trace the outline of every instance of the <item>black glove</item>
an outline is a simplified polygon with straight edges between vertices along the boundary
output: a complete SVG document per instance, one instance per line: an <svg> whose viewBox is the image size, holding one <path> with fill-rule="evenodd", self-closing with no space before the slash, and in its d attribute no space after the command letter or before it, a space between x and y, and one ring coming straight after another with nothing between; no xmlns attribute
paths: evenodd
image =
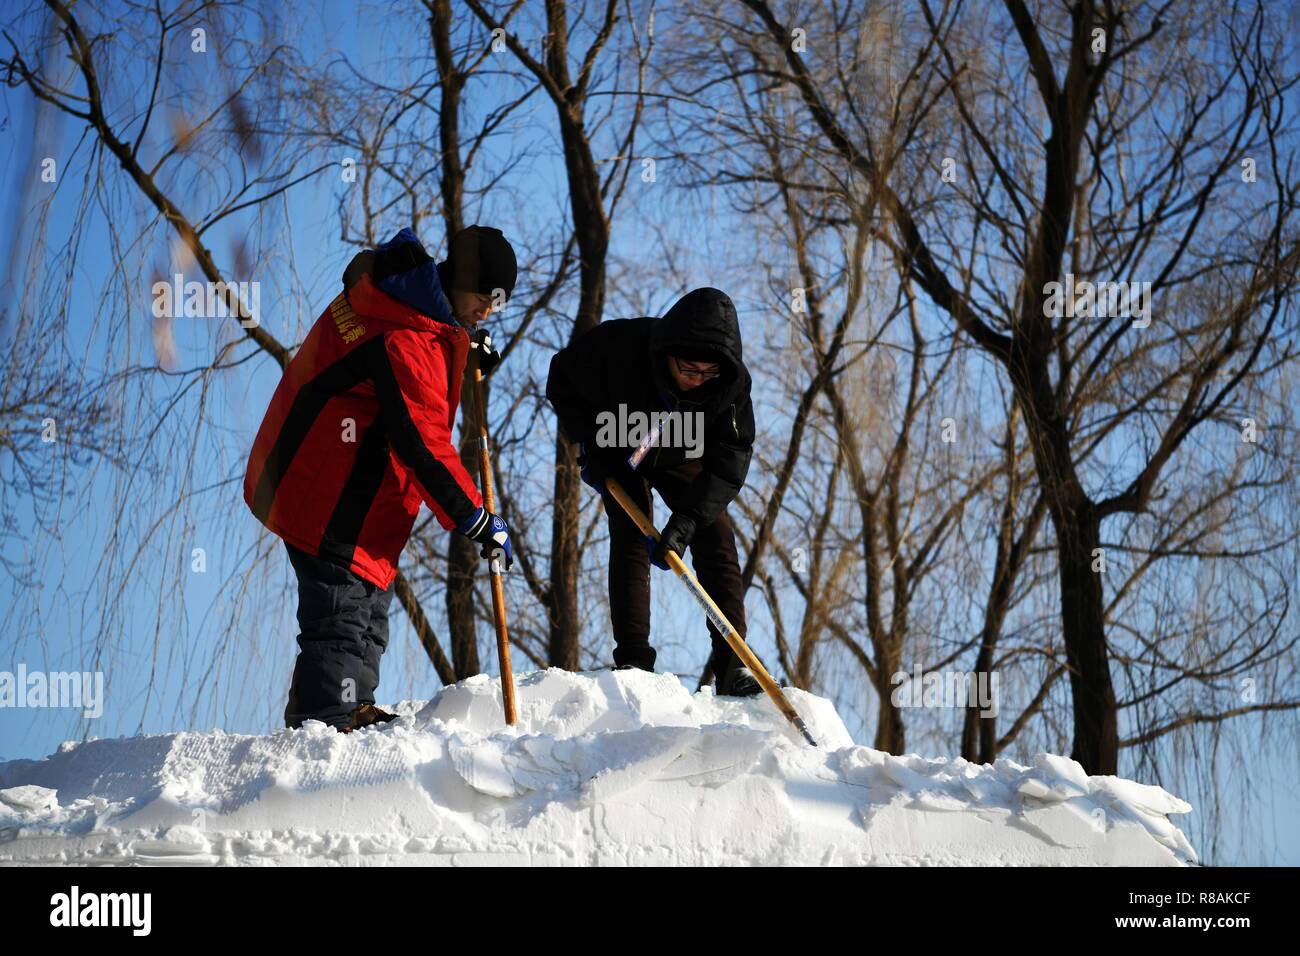
<svg viewBox="0 0 1300 956"><path fill-rule="evenodd" d="M501 355L493 346L490 332L485 328L478 328L471 335L471 349L477 355L478 365L484 376L489 375L494 368L500 363Z"/></svg>
<svg viewBox="0 0 1300 956"><path fill-rule="evenodd" d="M657 542L651 537L647 537L647 543L650 548L650 559L655 566L664 570L671 570L666 557L669 551L675 552L679 559L683 558L696 529L695 521L674 512L665 525Z"/></svg>
<svg viewBox="0 0 1300 956"><path fill-rule="evenodd" d="M583 482L601 494L605 493L605 482L607 478L614 478L626 490L632 490L636 475L621 456L621 449L613 449L613 453L600 449L589 450L584 443L581 447L578 461L581 468L580 476Z"/></svg>

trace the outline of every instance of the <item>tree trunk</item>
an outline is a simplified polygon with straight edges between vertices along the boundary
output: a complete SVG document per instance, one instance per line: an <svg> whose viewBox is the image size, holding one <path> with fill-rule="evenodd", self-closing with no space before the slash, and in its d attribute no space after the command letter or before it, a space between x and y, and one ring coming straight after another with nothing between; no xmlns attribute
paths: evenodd
<svg viewBox="0 0 1300 956"><path fill-rule="evenodd" d="M554 499L550 564L548 663L553 666L575 671L580 667L577 589L579 563L578 542L578 525L580 484L576 445L557 432L555 459ZM599 263L591 263L584 251L580 269L580 297L579 310L570 341L597 325L603 306L604 282L604 244L602 242Z"/></svg>
<svg viewBox="0 0 1300 956"><path fill-rule="evenodd" d="M582 123L579 103L558 110L573 222L580 258L578 312L570 335L571 342L599 324L604 305L606 257L609 239L609 228L600 191L600 179ZM579 618L577 604L577 587L579 558L577 546L580 484L576 446L561 434L557 434L550 570L548 661L553 666L575 671L579 666Z"/></svg>
<svg viewBox="0 0 1300 956"><path fill-rule="evenodd" d="M1061 598L1062 635L1066 648L1073 704L1074 736L1072 755L1089 775L1117 773L1118 741L1116 700L1109 670L1101 573L1093 571L1094 553L1100 546L1100 523L1095 506L1084 489L1072 458L1066 421L1047 373L1050 341L1033 310L1042 308L1029 298L1021 327L1025 332L1016 337L1008 367L1029 436L1036 470L1055 530Z"/></svg>
<svg viewBox="0 0 1300 956"><path fill-rule="evenodd" d="M579 669L579 620L577 606L577 574L578 570L577 519L579 504L579 487L576 446L561 434L557 434L555 457L555 498L552 516L552 537L550 563L548 664L571 671Z"/></svg>
<svg viewBox="0 0 1300 956"><path fill-rule="evenodd" d="M981 764L992 763L996 756L996 716L986 716L981 713L982 708L978 701L971 700L967 705L964 716L961 750L961 756L968 761ZM981 633L980 650L976 661L974 673L978 681L980 675L991 673L993 656L1001 625L994 626L986 623Z"/></svg>
<svg viewBox="0 0 1300 956"><path fill-rule="evenodd" d="M1093 570L1094 550L1100 547L1100 529L1090 502L1078 508L1053 517L1057 535L1063 633L1071 679L1074 725L1074 743L1071 755L1091 775L1117 773L1118 748L1117 705L1109 668L1104 619L1104 599L1101 574Z"/></svg>
<svg viewBox="0 0 1300 956"><path fill-rule="evenodd" d="M882 655L877 647L876 693L878 704L877 726L873 748L895 755L903 755L905 746L905 730L900 708L893 703L892 698L895 686L891 681L892 676L902 670L898 654L893 652Z"/></svg>
<svg viewBox="0 0 1300 956"><path fill-rule="evenodd" d="M430 5L430 37L439 71L441 91L438 120L440 159L439 186L448 241L464 227L463 201L466 172L461 157L459 110L465 77L456 67L450 40L452 14L450 0L434 0ZM462 535L452 534L447 539L446 610L453 667L457 681L480 673L476 627L474 580L480 561L477 545ZM460 403L460 460L471 476L478 473L478 428L481 416L476 403L472 379L467 374L463 382Z"/></svg>
<svg viewBox="0 0 1300 956"><path fill-rule="evenodd" d="M974 670L976 681L982 675L991 674L995 650L1009 606L1017 567L1016 543L1014 539L1015 505L1019 491L1015 478L1016 464L1012 446L1015 426L1010 426L1007 435L1008 459L1007 463L1008 479L1007 495L1000 515L998 543L994 566L994 575L980 636L980 647ZM969 701L964 716L961 750L962 758L981 764L991 763L996 757L996 716L984 716L979 701Z"/></svg>

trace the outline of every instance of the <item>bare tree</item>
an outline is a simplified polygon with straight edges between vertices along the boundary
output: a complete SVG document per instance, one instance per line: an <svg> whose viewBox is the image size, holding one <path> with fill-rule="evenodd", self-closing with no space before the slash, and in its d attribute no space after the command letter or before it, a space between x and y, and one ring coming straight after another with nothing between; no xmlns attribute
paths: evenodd
<svg viewBox="0 0 1300 956"><path fill-rule="evenodd" d="M1093 773L1115 773L1119 749L1118 708L1107 647L1101 526L1107 517L1151 511L1169 462L1206 423L1221 418L1242 386L1291 360L1285 343L1300 252L1292 230L1296 183L1277 150L1286 135L1280 104L1295 80L1285 76L1261 6L1235 7L1227 27L1190 51L1159 47L1170 6L1077 2L1051 27L1061 42L1051 41L1023 3L1008 0L1007 16L1021 42L1042 111L1034 111L1008 75L975 78L951 51L950 37L962 5L952 4L937 16L924 7L928 29L917 62L929 88L952 98L968 144L970 188L950 191L942 218L893 177L903 148L918 149L907 137L890 152L853 118L857 102L846 84L817 76L790 42L791 32L764 0L742 0L770 39L774 60L768 71L796 87L816 128L851 170L873 186L891 225L899 268L971 340L1003 369L1023 418L1057 545L1061 623L1071 685L1075 758ZM1201 293L1192 317L1156 340L1135 333L1127 309L1084 323L1050 307L1052 283L1067 281L1071 224L1086 237L1071 275L1118 282L1127 273L1150 275L1150 294L1170 299L1186 287ZM975 94L997 101L999 121L1018 123L1021 142L1031 141L1043 118L1048 129L1037 172L1002 155L988 138L985 114L975 114ZM1276 158L1267 188L1228 200L1228 172L1248 155ZM1104 440L1143 449L1142 458L1096 478L1085 470L1086 451ZM1124 94L1139 81L1184 119L1172 136L1152 135L1156 120ZM971 274L963 250L975 248L984 224L1001 236L1000 249L983 254L979 285L953 283L949 273ZM1126 392L1140 365L1150 366L1159 355L1158 388ZM1137 59L1162 55L1161 69L1134 76ZM1224 121L1220 101L1231 91L1242 110ZM1003 295L1009 268L1017 291L1013 301ZM1065 76L1059 76L1051 47L1058 46ZM1166 410L1149 407L1154 394L1167 399ZM1140 146L1160 142L1158 161Z"/></svg>

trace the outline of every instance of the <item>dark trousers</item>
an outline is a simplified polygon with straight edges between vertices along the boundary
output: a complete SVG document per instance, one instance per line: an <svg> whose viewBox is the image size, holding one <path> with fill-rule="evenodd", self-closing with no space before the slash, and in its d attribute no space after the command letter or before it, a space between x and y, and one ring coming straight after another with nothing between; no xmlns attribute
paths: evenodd
<svg viewBox="0 0 1300 956"><path fill-rule="evenodd" d="M359 577L346 568L307 553L285 543L298 580L299 649L284 717L286 726L297 727L310 718L337 727L346 723L352 710L364 703L375 703L380 660L388 641L388 609L394 592L391 586L386 590Z"/></svg>
<svg viewBox="0 0 1300 956"><path fill-rule="evenodd" d="M608 577L615 664L653 669L657 651L650 644L650 563L645 536L614 499L606 494L604 502L609 524L609 552ZM733 527L725 509L712 524L697 529L688 547L696 577L743 638L746 634L742 581ZM654 489L670 509L685 498L691 480L699 471L699 463L690 461L671 470L646 472L626 490L653 520L649 487ZM712 645L711 666L719 678L739 662L733 651L710 621L707 626Z"/></svg>

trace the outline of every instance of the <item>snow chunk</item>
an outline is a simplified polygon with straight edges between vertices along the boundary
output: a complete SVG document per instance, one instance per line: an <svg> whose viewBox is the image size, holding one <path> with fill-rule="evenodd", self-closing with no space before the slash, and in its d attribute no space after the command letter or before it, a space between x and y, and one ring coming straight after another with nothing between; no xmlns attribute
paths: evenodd
<svg viewBox="0 0 1300 956"><path fill-rule="evenodd" d="M26 812L38 812L54 810L58 807L57 790L33 785L26 785L0 790L0 803L14 810Z"/></svg>

